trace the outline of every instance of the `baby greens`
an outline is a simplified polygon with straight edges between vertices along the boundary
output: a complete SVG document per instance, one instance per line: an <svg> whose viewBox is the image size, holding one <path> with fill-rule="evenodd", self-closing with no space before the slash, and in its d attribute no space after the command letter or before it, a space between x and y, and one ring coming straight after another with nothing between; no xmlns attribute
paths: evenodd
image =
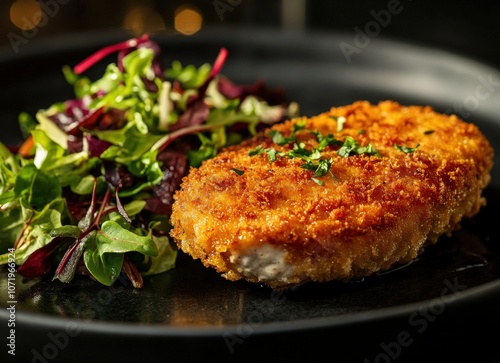
<svg viewBox="0 0 500 363"><path fill-rule="evenodd" d="M142 276L164 272L174 267L177 251L168 239L170 213L174 193L190 166L197 167L206 159L215 156L220 148L238 142L264 124L271 124L291 116L281 93L270 90L261 82L247 86L237 85L219 74L229 52L222 48L213 65L184 65L176 59L168 69L163 69L159 47L147 35L103 48L74 67L63 66L63 74L74 90L75 98L54 104L36 114L34 118L23 112L19 118L20 127L27 137L19 147L8 147L0 143L0 264L7 264L9 249L14 249L19 274L29 277L38 277L53 272L54 279L69 283L76 274L85 274L105 285L111 285L122 273L128 276L135 287L143 286ZM117 63L108 64L101 78L94 80L82 75L91 67L113 53L118 53Z"/></svg>

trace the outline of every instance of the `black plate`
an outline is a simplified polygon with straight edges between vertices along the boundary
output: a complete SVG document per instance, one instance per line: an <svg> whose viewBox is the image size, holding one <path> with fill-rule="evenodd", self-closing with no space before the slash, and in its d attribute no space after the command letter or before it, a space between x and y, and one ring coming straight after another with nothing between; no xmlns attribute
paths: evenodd
<svg viewBox="0 0 500 363"><path fill-rule="evenodd" d="M500 207L500 169L494 167L492 183L485 192L489 204L475 218L464 222L462 230L443 238L416 261L403 268L352 283L312 283L285 293L245 282L229 282L184 254L180 254L176 270L146 278L144 289L134 290L122 279L109 289L86 279L77 279L68 285L48 279L16 280L16 358L26 362L79 361L188 361L192 360L229 361L285 361L310 360L325 356L327 361L416 361L428 356L491 358L493 337L499 335L500 267L500 233L495 224ZM228 33L208 32L193 37L157 36L166 62L178 59L185 63L212 62L220 47L226 47L230 53L222 72L237 82L249 83L262 78L268 85L284 87L289 99L300 103L303 115L311 115L361 99L374 102L390 99L406 104L432 105L437 111L456 113L467 121L477 123L490 140L495 150L500 150L500 112L499 72L482 64L437 50L374 39L348 62L340 47L341 42L353 43L353 34L286 34L265 31ZM18 54L7 48L0 55L0 96L3 131L0 135L1 142L14 143L20 139L16 115L22 111L34 112L73 95L62 76L61 67L65 64L73 65L102 46L126 39L126 34L77 34L32 45ZM9 320L6 274L2 269L0 325L7 330ZM89 75L97 76L103 71L104 62ZM2 357L9 350L3 345ZM493 328L493 335L483 333Z"/></svg>

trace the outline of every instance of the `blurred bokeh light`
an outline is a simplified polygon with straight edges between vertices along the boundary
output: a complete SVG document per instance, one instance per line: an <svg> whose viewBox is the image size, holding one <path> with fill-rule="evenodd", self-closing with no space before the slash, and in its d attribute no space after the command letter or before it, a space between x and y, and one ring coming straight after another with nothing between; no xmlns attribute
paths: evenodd
<svg viewBox="0 0 500 363"><path fill-rule="evenodd" d="M202 26L203 20L202 14L200 12L196 7L189 5L182 5L176 9L174 23L175 30L182 34L186 35L190 35L194 34L200 30Z"/></svg>
<svg viewBox="0 0 500 363"><path fill-rule="evenodd" d="M42 12L41 8L39 4L36 0L17 0L13 2L10 8L10 19L13 24L18 28L24 30L29 30L35 28L39 24L42 19Z"/></svg>
<svg viewBox="0 0 500 363"><path fill-rule="evenodd" d="M363 26L373 21L373 15L387 10L388 4L399 3L405 10L390 19L390 24L381 28L380 35L385 38L407 41L459 53L500 66L500 47L496 46L500 33L500 23L498 19L500 8L500 0L457 0L452 4L427 0L394 2L386 0L364 1L360 0L348 1L281 0L277 1L251 0L101 0L97 1L79 0L0 0L0 47L5 47L7 52L20 52L51 36L69 36L73 33L103 34L125 30L135 36L145 33L153 34L160 33L171 35L190 35L214 29L230 32L240 29L273 30L277 29L300 32L330 31L356 35L354 28Z"/></svg>
<svg viewBox="0 0 500 363"><path fill-rule="evenodd" d="M165 30L165 23L161 15L151 7L147 5L139 5L133 7L125 14L122 25L124 29L132 31L134 35L139 36L146 33L153 34L158 31Z"/></svg>

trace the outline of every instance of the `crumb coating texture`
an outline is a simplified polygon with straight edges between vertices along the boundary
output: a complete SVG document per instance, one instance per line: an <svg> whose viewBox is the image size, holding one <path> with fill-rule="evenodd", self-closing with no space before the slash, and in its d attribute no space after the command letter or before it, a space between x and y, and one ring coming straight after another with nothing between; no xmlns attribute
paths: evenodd
<svg viewBox="0 0 500 363"><path fill-rule="evenodd" d="M475 125L463 121L456 117L436 113L431 107L404 106L390 100L376 104L360 101L350 105L332 108L329 112L305 119L306 128L295 135L309 150L318 146L316 136L307 130L330 134L340 141L351 135L362 147L370 143L379 151L380 156L362 154L343 158L337 154L338 146L329 146L320 153L323 159L333 158L331 170L335 178L328 174L319 179L325 184L321 187L312 178L313 172L300 167L304 162L298 158L277 157L276 162L270 162L266 153L250 157L248 152L259 146L286 152L293 148L293 143L281 146L272 142L268 129L236 146L229 147L196 169L191 169L175 196L172 217L172 234L180 249L213 268L230 280L244 279L269 285L274 288L284 288L310 281L346 280L367 276L410 261L418 256L427 244L436 242L439 236L454 231L462 219L474 216L485 202L481 194L489 182L493 159L493 151L488 141ZM254 256L270 245L279 250L280 262L273 264L283 270L271 274L263 273L270 265L255 263L248 269L248 256ZM271 127L288 137L299 118ZM414 153L403 153L394 144L411 147L419 146ZM340 115L345 118L343 129L337 133L337 119ZM234 169L244 171L241 176ZM242 268L243 259L247 266Z"/></svg>

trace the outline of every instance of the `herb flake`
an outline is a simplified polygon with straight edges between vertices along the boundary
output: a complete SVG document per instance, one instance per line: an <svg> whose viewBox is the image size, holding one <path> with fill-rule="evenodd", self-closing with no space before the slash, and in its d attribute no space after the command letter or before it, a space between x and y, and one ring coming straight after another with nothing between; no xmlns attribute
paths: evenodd
<svg viewBox="0 0 500 363"><path fill-rule="evenodd" d="M244 171L236 168L231 168L231 170L235 172L238 176L242 176L244 173Z"/></svg>
<svg viewBox="0 0 500 363"><path fill-rule="evenodd" d="M421 144L417 144L415 147L401 146L403 145L394 144L395 148L403 152L409 154L407 153L412 153L416 151L420 145Z"/></svg>
<svg viewBox="0 0 500 363"><path fill-rule="evenodd" d="M342 157L346 157L354 155L359 155L364 154L377 156L381 156L377 149L373 145L369 143L365 146L361 146L353 137L347 136L342 146L337 152L338 155Z"/></svg>

